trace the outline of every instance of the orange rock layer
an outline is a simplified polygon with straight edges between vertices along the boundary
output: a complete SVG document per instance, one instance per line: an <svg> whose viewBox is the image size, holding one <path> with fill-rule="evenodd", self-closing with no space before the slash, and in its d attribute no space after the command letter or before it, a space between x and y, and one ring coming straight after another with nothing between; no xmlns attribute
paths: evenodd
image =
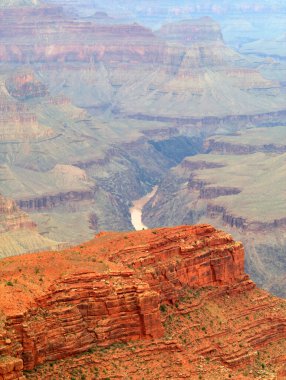
<svg viewBox="0 0 286 380"><path fill-rule="evenodd" d="M155 361L159 363L166 360L165 370L179 374L176 364L171 368L174 357L181 362L183 353L182 341L188 344L187 363L183 372L189 375L198 374L197 365L200 358L207 357L230 372L254 363L255 349L262 349L269 344L286 338L286 312L282 313L277 301L269 301L264 293L257 298L255 286L244 273L244 252L241 243L235 242L231 236L208 225L200 225L192 227L186 226L128 233L100 233L91 241L78 247L59 252L47 252L6 259L0 262L1 293L0 310L2 317L0 336L0 353L3 359L0 363L0 379L21 379L21 362L29 379L49 379L52 372L59 379L73 379L75 370L85 368L84 378L93 379L98 378L98 371L111 371L110 347L116 351L114 358L121 371L124 360L131 365L119 378L141 378L139 372L150 380L153 375L141 370L132 374L134 361L145 363L151 372ZM237 332L229 330L243 315L235 314L232 302L228 306L231 318L227 320L228 330L213 322L206 328L209 313L220 316L225 306L222 299L242 302L247 318L247 324L241 324L242 339ZM283 371L281 358L277 357L277 370ZM254 313L260 314L259 328L253 318ZM155 378L165 378L167 372L161 371ZM127 348L132 350L132 354L125 353ZM239 342L243 346L234 348ZM52 363L48 368L44 363ZM223 342L216 342L221 338ZM52 369L56 361L56 368Z"/></svg>

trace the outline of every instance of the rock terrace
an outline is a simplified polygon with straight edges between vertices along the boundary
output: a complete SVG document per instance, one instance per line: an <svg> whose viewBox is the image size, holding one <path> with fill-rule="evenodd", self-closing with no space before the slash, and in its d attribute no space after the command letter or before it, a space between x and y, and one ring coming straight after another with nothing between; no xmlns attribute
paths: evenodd
<svg viewBox="0 0 286 380"><path fill-rule="evenodd" d="M100 233L90 242L59 252L46 252L10 258L0 261L1 287L1 318L0 349L2 361L0 365L0 380L23 380L23 370L27 379L48 379L54 376L59 379L73 379L75 374L87 379L105 378L104 374L109 373L111 377L124 379L135 378L164 378L170 373L171 378L187 378L191 375L199 378L220 379L232 375L242 379L246 370L249 379L255 374L284 374L282 351L286 341L286 303L258 289L244 272L244 252L242 244L233 240L231 236L208 225L199 225L157 229L127 233Z"/></svg>

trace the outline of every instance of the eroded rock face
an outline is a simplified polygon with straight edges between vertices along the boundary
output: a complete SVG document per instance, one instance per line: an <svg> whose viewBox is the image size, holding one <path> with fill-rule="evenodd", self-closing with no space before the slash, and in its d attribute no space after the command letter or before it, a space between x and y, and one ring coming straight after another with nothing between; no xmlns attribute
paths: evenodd
<svg viewBox="0 0 286 380"><path fill-rule="evenodd" d="M32 369L39 364L84 352L95 344L107 346L113 343L134 340L159 338L165 333L160 319L159 306L161 301L172 303L176 301L182 288L186 286L216 286L232 284L245 278L243 266L243 248L241 244L234 242L230 236L207 225L194 227L185 227L155 231L146 241L142 235L144 243L134 246L121 247L125 239L120 233L108 238L113 247L102 245L106 235L97 237L85 251L79 252L73 250L59 253L64 259L64 265L57 264L61 272L53 273L51 277L46 277L43 257L47 258L52 254L37 255L23 260L35 262L34 275L40 275L39 289L31 290L28 303L21 283L26 277L25 264L21 266L21 279L3 268L4 277L8 274L12 295L14 290L19 294L18 301L15 305L11 299L2 310L7 313L6 332L11 344L2 349L2 353L17 354L23 359L25 369ZM68 267L75 257L77 261L77 270ZM99 246L101 251L107 251L106 255L99 254L102 260L97 257ZM10 298L10 292L4 296ZM56 258L50 256L49 261ZM88 262L80 263L88 258ZM84 268L88 264L90 268Z"/></svg>
<svg viewBox="0 0 286 380"><path fill-rule="evenodd" d="M38 231L36 223L22 210L18 207L16 202L12 199L5 197L0 194L0 253L1 257L6 257L12 255L18 255L25 252L37 251L40 249L58 249L63 247L63 244L57 242L44 237Z"/></svg>
<svg viewBox="0 0 286 380"><path fill-rule="evenodd" d="M185 286L212 286L230 284L244 277L244 252L241 243L234 242L231 236L217 231L213 227L206 225L195 227L178 227L171 230L165 229L159 230L158 235L154 230L154 236L149 242L138 247L132 247L122 250L116 252L109 257L110 261L115 261L119 260L126 265L131 266L140 273L141 278L148 282L152 289L156 290L160 295L161 300L169 302L175 302L178 297L178 291Z"/></svg>
<svg viewBox="0 0 286 380"><path fill-rule="evenodd" d="M8 380L6 379L15 380L25 380L25 375L24 377L22 372L23 368L23 363L22 359L17 358L13 357L7 357L9 356L0 359L0 379L3 380Z"/></svg>
<svg viewBox="0 0 286 380"><path fill-rule="evenodd" d="M26 100L32 98L44 97L47 93L47 89L45 85L39 81L34 77L33 73L25 73L16 75L7 79L6 83L6 87L11 96L17 99Z"/></svg>
<svg viewBox="0 0 286 380"><path fill-rule="evenodd" d="M28 199L23 199L17 200L19 207L23 210L29 211L36 210L44 210L51 209L67 202L75 202L85 200L92 200L95 192L91 191L84 191L80 192L72 191L65 193L61 193L53 195L48 195L40 197Z"/></svg>
<svg viewBox="0 0 286 380"><path fill-rule="evenodd" d="M0 162L12 172L1 181L0 192L13 198L37 223L41 232L51 239L78 243L93 236L90 227L100 230L131 230L129 209L131 201L144 195L159 181L170 167L187 155L201 152L201 141L189 153L176 139L186 142L188 138L208 136L216 129L236 130L243 126L285 118L285 102L277 82L266 79L224 43L219 25L208 17L166 25L158 32L134 23L124 25L102 13L88 19L72 13L73 3L69 9L30 2L24 0L26 7L16 7L23 2L8 2L0 7L0 57L3 67L0 78ZM84 168L89 186L74 187L72 180L70 185L60 186L46 179L58 164ZM156 148L162 139L169 139L167 153ZM77 217L80 221L78 235L70 231L75 229ZM36 182L42 188L36 189Z"/></svg>
<svg viewBox="0 0 286 380"><path fill-rule="evenodd" d="M180 21L182 22L173 23L162 26L158 33L162 37L176 41L186 44L192 43L200 41L208 42L221 41L223 40L221 31L220 26L209 17L203 17L203 18L196 20Z"/></svg>
<svg viewBox="0 0 286 380"><path fill-rule="evenodd" d="M147 338L157 338L163 335L163 329L160 322L158 305L159 297L157 293L151 290L147 284L133 279L130 273L103 275L97 275L91 272L74 275L55 283L46 295L35 300L37 307L28 315L24 315L22 327L14 339L22 339L23 350L22 355L24 362L25 368L30 369L46 361L52 361L77 354L86 351L91 348L94 343L105 346L121 341L137 340Z"/></svg>
<svg viewBox="0 0 286 380"><path fill-rule="evenodd" d="M1 81L0 84L0 141L3 143L13 143L18 142L18 143L30 141L37 141L49 138L53 135L52 129L42 126L39 122L37 116L33 112L31 108L22 103L18 103L12 100L5 94L1 90Z"/></svg>
<svg viewBox="0 0 286 380"><path fill-rule="evenodd" d="M17 230L22 229L26 229L31 230L36 228L36 225L30 220L26 214L17 207L16 202L11 199L6 198L0 195L0 233Z"/></svg>
<svg viewBox="0 0 286 380"><path fill-rule="evenodd" d="M285 297L285 209L285 182L284 178L285 164L285 126L252 128L229 134L215 136L206 140L205 145L207 154L199 155L185 159L181 164L171 170L161 182L155 195L145 206L143 212L143 223L150 227L188 223L207 222L224 229L243 242L246 253L246 268L256 283L279 296Z"/></svg>
<svg viewBox="0 0 286 380"><path fill-rule="evenodd" d="M78 248L58 253L47 253L23 256L21 260L21 271L12 268L18 265L16 259L11 259L11 263L2 262L1 278L8 281L3 287L2 310L7 319L2 334L3 339L0 351L5 356L9 355L23 360L25 369L30 370L43 363L74 355L91 349L94 345L105 346L118 342L128 342L134 340L161 338L164 334L159 308L161 301L168 304L177 302L183 288L208 286L225 287L244 283L241 289L254 288L244 272L244 256L242 244L233 241L231 236L215 229L207 224L193 227L181 227L123 235L119 233L99 234L92 242ZM17 293L17 301L12 300ZM27 294L26 285L30 289Z"/></svg>
<svg viewBox="0 0 286 380"><path fill-rule="evenodd" d="M22 365L26 371L27 379L48 379L50 375L71 379L78 370L88 378L110 373L114 370L124 378L129 379L135 367L148 379L165 378L168 372L175 378L182 370L185 376L197 376L203 368L209 379L219 379L222 367L225 374L238 375L243 367L257 368L257 350L266 355L274 373L284 373L280 350L271 350L272 345L280 344L282 348L286 337L286 324L285 303L256 288L244 271L244 253L241 243L235 242L231 236L208 225L165 228L129 233L100 233L91 241L80 246L60 252L49 252L21 256L21 266L16 258L0 261L1 294L0 308L3 318L0 334L0 353L4 359L0 370L4 374L3 379L22 380ZM112 370L111 362L117 364Z"/></svg>
<svg viewBox="0 0 286 380"><path fill-rule="evenodd" d="M241 155L250 154L258 152L275 153L286 153L286 146L281 143L279 144L275 144L271 143L258 145L256 146L245 144L232 144L228 142L218 141L214 139L209 139L206 144L206 148L209 152L217 154L232 154Z"/></svg>

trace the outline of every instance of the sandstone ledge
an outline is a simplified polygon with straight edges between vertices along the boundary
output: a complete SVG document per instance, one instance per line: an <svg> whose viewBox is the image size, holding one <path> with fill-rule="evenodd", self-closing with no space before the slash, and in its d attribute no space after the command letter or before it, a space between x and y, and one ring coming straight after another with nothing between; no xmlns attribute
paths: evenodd
<svg viewBox="0 0 286 380"><path fill-rule="evenodd" d="M224 365L229 372L246 365L253 365L257 348L262 349L269 344L286 338L286 316L277 305L278 301L272 299L266 294L257 298L255 286L244 272L244 252L241 243L235 242L231 236L208 225L177 227L126 233L100 233L91 241L80 246L60 252L47 252L21 256L21 263L17 257L0 261L1 289L1 301L0 308L4 323L0 333L0 353L9 363L14 360L16 364L11 375L8 371L2 379L18 380L23 376L19 372L19 363L23 360L24 369L30 371L37 367L37 372L27 372L28 378L50 378L36 373L47 363L62 360L66 372L70 367L68 360L86 352L93 352L120 344L131 345L142 344L141 355L146 355L148 361L161 354L167 358L171 351L180 357L185 349L181 347L182 339L189 341L195 339L189 347L189 373L196 373L195 365L201 356L206 357L210 356ZM225 309L225 302L233 299L249 319L248 323L241 322L241 340L239 332L232 334L230 329L242 315L235 316L235 309L231 303L224 327L208 327L208 335L204 331L208 316L207 310L214 301L218 303L218 316ZM190 331L185 338L178 338L177 334L183 336L172 323L176 319L196 318L197 313L206 314L206 320L201 319L198 323L186 323L185 329ZM226 341L230 340L237 344L242 341L245 348L236 353L230 342L220 347L215 341L218 334ZM255 328L253 316L257 312L260 317L259 328ZM169 333L175 341L172 347L167 343ZM148 344L153 344L152 353L148 351ZM12 371L10 365L2 368Z"/></svg>

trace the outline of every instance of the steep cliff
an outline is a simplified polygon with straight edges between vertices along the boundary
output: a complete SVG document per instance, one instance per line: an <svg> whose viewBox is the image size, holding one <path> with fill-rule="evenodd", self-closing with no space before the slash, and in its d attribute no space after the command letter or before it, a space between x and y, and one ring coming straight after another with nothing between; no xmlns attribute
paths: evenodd
<svg viewBox="0 0 286 380"><path fill-rule="evenodd" d="M8 144L22 143L26 143L30 141L37 141L47 139L52 137L53 133L52 129L40 123L38 117L34 111L33 108L26 104L17 101L11 97L7 90L4 78L0 76L0 112L1 110L0 119L0 142ZM22 93L21 96L27 96ZM28 92L26 92L26 93L28 97ZM15 91L14 95L16 95Z"/></svg>
<svg viewBox="0 0 286 380"><path fill-rule="evenodd" d="M267 127L258 129L253 128L238 132L231 136L217 136L209 138L205 143L205 148L209 153L220 154L229 154L242 155L260 152L271 153L275 153L277 154L286 152L286 130L285 126L276 126L271 128Z"/></svg>
<svg viewBox="0 0 286 380"><path fill-rule="evenodd" d="M286 130L285 126L249 129L232 135L224 136L215 136L206 141L205 147L209 154L199 155L186 159L179 165L170 171L161 183L156 194L145 207L143 211L143 221L147 226L172 225L183 223L212 222L216 227L225 229L242 241L246 249L246 260L247 270L258 284L279 295L285 296L284 286L285 282L285 238L286 234L285 203L285 151L284 136Z"/></svg>
<svg viewBox="0 0 286 380"><path fill-rule="evenodd" d="M202 139L218 129L236 130L244 126L285 118L285 99L279 83L262 76L260 72L224 43L219 24L207 17L170 23L156 31L134 22L125 23L102 13L86 18L73 13L74 2L68 7L25 0L2 2L0 6L0 66L0 192L15 199L17 203L37 224L41 233L53 240L65 240L76 243L90 238L95 230L122 230L131 229L129 209L131 202L150 190L164 175L169 168L188 155L202 152ZM86 181L77 181L55 172L61 166L73 171L77 167L85 172Z"/></svg>
<svg viewBox="0 0 286 380"><path fill-rule="evenodd" d="M258 65L251 64L224 43L219 25L209 18L171 23L156 31L133 22L125 23L100 14L87 18L81 17L64 7L23 0L0 2L0 25L0 193L16 200L19 207L26 212L37 226L40 234L52 240L76 243L91 238L95 230L124 230L131 229L129 208L132 200L141 197L163 178L167 170L186 156L202 152L202 139L217 131L235 132L241 128L267 122L274 124L285 118L285 93L280 82L261 75ZM239 186L230 184L225 186L211 186L207 189L201 189L200 199L215 202L218 198L237 195ZM242 224L241 219L229 211L223 218L233 224ZM167 214L176 213L172 223L177 223L182 210L177 207ZM220 214L215 204L208 214ZM159 223L164 224L165 219L163 215ZM198 144L192 144L197 138ZM16 250L11 248L9 254Z"/></svg>
<svg viewBox="0 0 286 380"><path fill-rule="evenodd" d="M36 224L28 217L28 215L19 208L14 200L5 197L0 194L0 257L15 255L36 250L51 249L57 249L63 246L63 245L47 238L39 234Z"/></svg>
<svg viewBox="0 0 286 380"><path fill-rule="evenodd" d="M18 63L41 68L41 77L47 79L55 69L59 73L57 91L75 96L78 79L85 75L84 70L101 72L97 79L97 88L90 89L94 96L87 102L80 96L77 102L84 106L111 107L113 112L129 116L139 115L158 117L216 116L237 115L250 115L285 109L284 97L279 82L269 80L261 75L259 71L253 68L237 53L225 45L219 25L209 17L166 24L157 32L136 23L125 24L97 22L96 19L76 19L67 15L60 6L44 6L0 9L0 16L3 21L0 27L0 62L12 64ZM21 86L11 86L11 93L22 98L32 97L34 93L44 95L48 90L44 83L29 82ZM76 70L76 83L69 84ZM62 82L63 68L69 72ZM85 85L91 87L94 78Z"/></svg>
<svg viewBox="0 0 286 380"><path fill-rule="evenodd" d="M13 200L5 198L0 194L0 207L1 227L0 231L1 233L15 230L23 228L30 229L32 230L36 227L34 223L30 221L27 215L18 208Z"/></svg>
<svg viewBox="0 0 286 380"><path fill-rule="evenodd" d="M23 367L27 379L47 379L52 375L60 379L84 378L95 378L115 375L125 379L144 375L147 379L164 378L169 374L174 378L190 376L204 376L209 379L219 379L221 375L252 379L258 374L273 376L284 371L282 350L285 345L286 331L285 302L257 289L244 272L244 254L242 244L234 241L231 236L208 225L159 229L130 233L100 233L91 241L78 247L59 252L47 252L21 256L21 267L16 257L0 261L1 287L1 298L0 307L2 318L0 341L0 351L2 355L0 370L3 379L24 379L21 372Z"/></svg>
<svg viewBox="0 0 286 380"><path fill-rule="evenodd" d="M166 39L182 43L188 45L190 45L198 41L202 42L222 42L223 39L220 27L214 20L209 17L204 17L194 20L186 20L175 23L171 23L163 25L158 32L158 35Z"/></svg>

